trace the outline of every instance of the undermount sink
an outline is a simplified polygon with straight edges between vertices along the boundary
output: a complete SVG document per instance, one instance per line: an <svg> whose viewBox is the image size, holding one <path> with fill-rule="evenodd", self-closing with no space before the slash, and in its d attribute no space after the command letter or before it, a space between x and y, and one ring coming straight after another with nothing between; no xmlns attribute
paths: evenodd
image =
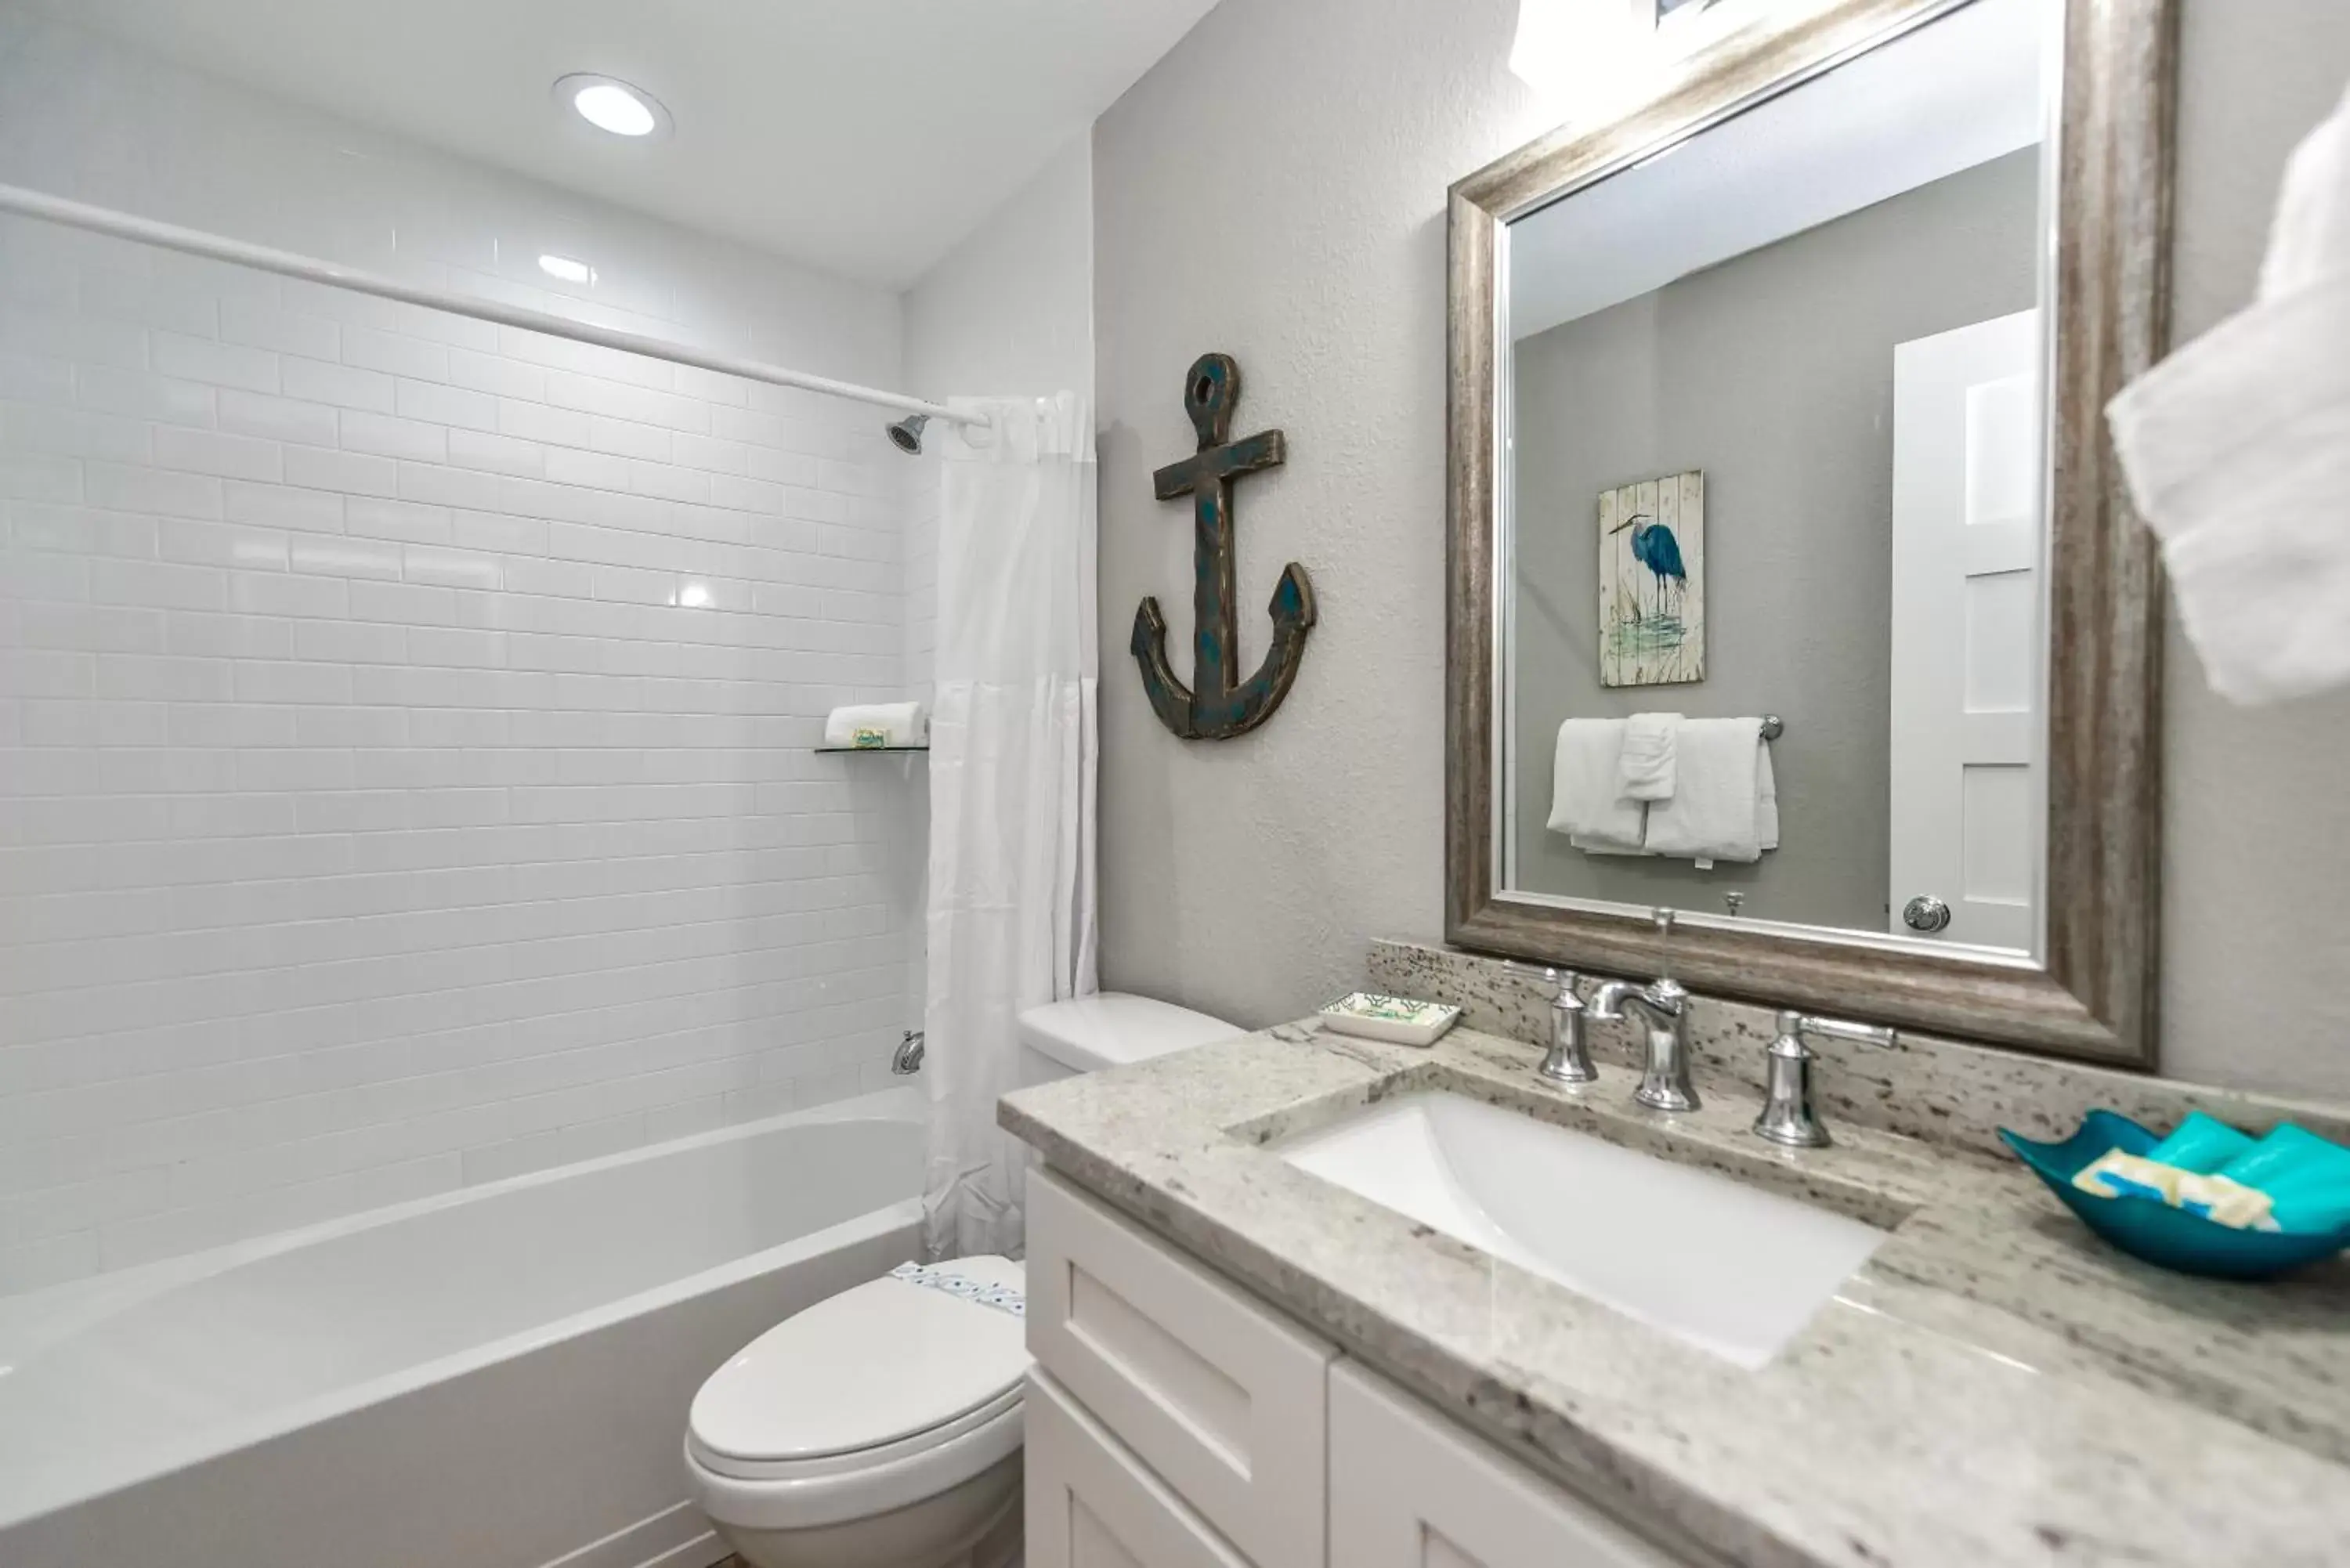
<svg viewBox="0 0 2350 1568"><path fill-rule="evenodd" d="M1887 1237L1886 1231L1803 1202L1464 1097L1440 1093L1409 1096L1381 1104L1331 1127L1287 1140L1272 1151L1294 1166L1750 1369L1766 1365Z"/></svg>

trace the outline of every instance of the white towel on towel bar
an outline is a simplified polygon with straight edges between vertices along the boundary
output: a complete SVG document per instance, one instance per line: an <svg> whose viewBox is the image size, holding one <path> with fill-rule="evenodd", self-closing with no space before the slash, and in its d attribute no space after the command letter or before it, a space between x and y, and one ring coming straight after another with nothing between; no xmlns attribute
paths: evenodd
<svg viewBox="0 0 2350 1568"><path fill-rule="evenodd" d="M859 732L878 732L886 738L879 743L893 747L918 746L927 742L927 713L920 701L854 705L834 708L827 719L824 744L829 747L851 747L859 744Z"/></svg>
<svg viewBox="0 0 2350 1568"><path fill-rule="evenodd" d="M2116 446L2141 514L2162 542L2173 596L2213 689L2233 702L2255 705L2317 692L2350 681L2350 96L2290 159L2256 303L2137 379L2107 408Z"/></svg>
<svg viewBox="0 0 2350 1568"><path fill-rule="evenodd" d="M1751 863L1779 844L1775 781L1758 717L1684 721L1677 729L1676 791L1670 799L1654 803L1648 809L1646 846L1654 854L1694 860L1702 869L1718 861Z"/></svg>
<svg viewBox="0 0 2350 1568"><path fill-rule="evenodd" d="M1619 791L1627 799L1653 802L1670 798L1675 790L1676 732L1684 716L1678 713L1639 713L1627 720L1618 771Z"/></svg>
<svg viewBox="0 0 2350 1568"><path fill-rule="evenodd" d="M1622 720L1570 719L1561 725L1555 751L1554 803L1547 825L1550 830L1566 835L1574 846L1594 854L1641 855L1648 852L1643 846L1645 805L1620 794L1618 774L1626 725Z"/></svg>

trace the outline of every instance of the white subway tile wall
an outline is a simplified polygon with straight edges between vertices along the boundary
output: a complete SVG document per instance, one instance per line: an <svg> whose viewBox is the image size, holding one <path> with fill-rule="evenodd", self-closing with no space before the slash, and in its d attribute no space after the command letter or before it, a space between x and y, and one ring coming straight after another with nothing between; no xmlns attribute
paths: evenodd
<svg viewBox="0 0 2350 1568"><path fill-rule="evenodd" d="M634 1146L877 1087L901 1026L921 855L909 782L811 751L831 704L898 693L923 638L910 631L896 464L875 411L27 223L0 227L0 1294ZM345 235L336 255L548 305L559 297L496 275L508 253L598 254L629 285L624 324L882 381L894 379L896 301L327 122L47 29L0 71L0 93L46 91L77 69L81 116L159 92L196 127L151 122L150 147L232 143L307 235L232 222L262 207L257 192L121 191L54 150L50 167L0 162L0 175L201 223L280 244ZM819 348L790 327L865 312ZM423 233L384 213L430 211ZM345 168L318 146L374 159Z"/></svg>

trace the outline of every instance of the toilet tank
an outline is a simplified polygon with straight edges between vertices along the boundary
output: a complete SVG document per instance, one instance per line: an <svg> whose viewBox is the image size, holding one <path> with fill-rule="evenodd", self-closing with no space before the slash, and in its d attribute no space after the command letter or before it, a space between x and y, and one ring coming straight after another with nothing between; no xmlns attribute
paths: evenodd
<svg viewBox="0 0 2350 1568"><path fill-rule="evenodd" d="M1137 995L1106 992L1045 1004L1020 1014L1022 1087L1137 1062L1179 1050L1238 1036L1247 1032L1230 1023L1166 1002Z"/></svg>

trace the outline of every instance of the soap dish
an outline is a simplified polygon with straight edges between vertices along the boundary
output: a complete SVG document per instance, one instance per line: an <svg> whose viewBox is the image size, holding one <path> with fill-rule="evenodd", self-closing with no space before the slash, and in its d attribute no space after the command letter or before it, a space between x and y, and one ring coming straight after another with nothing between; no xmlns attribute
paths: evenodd
<svg viewBox="0 0 2350 1568"><path fill-rule="evenodd" d="M2101 1238L2139 1260L2179 1272L2211 1277L2244 1280L2269 1278L2315 1263L2350 1247L2350 1225L2320 1231L2235 1229L2154 1198L2096 1195L2074 1186L2074 1177L2112 1150L2144 1156L2164 1140L2158 1135L2115 1111L2090 1110L2077 1132L2060 1143L2039 1142L2001 1127L1999 1136L2074 1214Z"/></svg>
<svg viewBox="0 0 2350 1568"><path fill-rule="evenodd" d="M1457 1022L1462 1011L1457 1006L1357 991L1322 1007L1318 1014L1326 1027L1337 1032L1406 1045L1425 1046L1431 1044Z"/></svg>

